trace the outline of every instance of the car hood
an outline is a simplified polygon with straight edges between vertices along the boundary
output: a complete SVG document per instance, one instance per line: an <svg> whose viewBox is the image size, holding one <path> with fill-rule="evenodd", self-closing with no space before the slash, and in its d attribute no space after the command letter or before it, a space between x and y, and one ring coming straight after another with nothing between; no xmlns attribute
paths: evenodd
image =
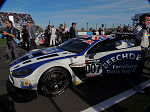
<svg viewBox="0 0 150 112"><path fill-rule="evenodd" d="M66 51L63 50L58 47L50 47L52 48L40 49L36 49L29 52L21 57L10 64L10 68L11 67L19 63L24 62L24 63L30 61L28 60L33 60L31 59L36 58L37 60L40 59L38 60L51 57L53 58L57 56L61 56L60 57L69 55L73 55L76 53L73 53Z"/></svg>

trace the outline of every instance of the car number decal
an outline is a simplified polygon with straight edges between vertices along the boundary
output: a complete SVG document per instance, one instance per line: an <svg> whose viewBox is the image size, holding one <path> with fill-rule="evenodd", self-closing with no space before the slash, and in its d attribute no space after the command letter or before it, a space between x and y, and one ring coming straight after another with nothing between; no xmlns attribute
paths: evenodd
<svg viewBox="0 0 150 112"><path fill-rule="evenodd" d="M101 63L86 63L85 69L86 73L86 76L89 77L101 75L102 71L102 67Z"/></svg>

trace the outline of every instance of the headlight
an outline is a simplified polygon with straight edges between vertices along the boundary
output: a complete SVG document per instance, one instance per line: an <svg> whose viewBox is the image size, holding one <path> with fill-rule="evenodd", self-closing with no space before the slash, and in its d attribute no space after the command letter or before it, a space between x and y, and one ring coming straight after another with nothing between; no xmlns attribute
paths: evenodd
<svg viewBox="0 0 150 112"><path fill-rule="evenodd" d="M33 70L29 68L26 68L12 72L12 76L17 77L22 77L27 75L31 73L32 71Z"/></svg>

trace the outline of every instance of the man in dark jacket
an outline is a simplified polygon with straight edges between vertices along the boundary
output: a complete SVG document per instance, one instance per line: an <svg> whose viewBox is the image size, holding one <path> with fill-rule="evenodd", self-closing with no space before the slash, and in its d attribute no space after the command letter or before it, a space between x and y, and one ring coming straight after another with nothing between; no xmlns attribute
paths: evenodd
<svg viewBox="0 0 150 112"><path fill-rule="evenodd" d="M100 36L102 32L102 29L100 27L98 31L99 33Z"/></svg>
<svg viewBox="0 0 150 112"><path fill-rule="evenodd" d="M27 50L28 52L29 50L29 35L28 30L27 30L25 25L24 24L22 32L23 44L23 48ZM27 43L27 48L26 46Z"/></svg>
<svg viewBox="0 0 150 112"><path fill-rule="evenodd" d="M44 35L47 39L47 43L45 43L49 45L50 43L51 31L51 27L52 26L48 25L45 31Z"/></svg>
<svg viewBox="0 0 150 112"><path fill-rule="evenodd" d="M13 25L12 21L8 20L6 22L7 29L6 27L6 32L5 32L2 34L6 37L7 43L7 47L6 52L7 50L8 58L9 58L8 61L11 61L17 59L19 56L16 43L15 44L14 38L16 38L16 35L17 29L13 27Z"/></svg>
<svg viewBox="0 0 150 112"><path fill-rule="evenodd" d="M94 36L95 34L96 36L96 30L94 29L92 31Z"/></svg>
<svg viewBox="0 0 150 112"><path fill-rule="evenodd" d="M28 25L27 29L29 34L30 44L30 48L31 46L30 50L36 49L37 47L35 41L36 36L35 31L33 27L33 25L32 27L30 22L27 22L27 27Z"/></svg>
<svg viewBox="0 0 150 112"><path fill-rule="evenodd" d="M72 27L70 29L70 39L74 38L75 36L76 38L75 29L75 25L77 24L73 23L72 22Z"/></svg>

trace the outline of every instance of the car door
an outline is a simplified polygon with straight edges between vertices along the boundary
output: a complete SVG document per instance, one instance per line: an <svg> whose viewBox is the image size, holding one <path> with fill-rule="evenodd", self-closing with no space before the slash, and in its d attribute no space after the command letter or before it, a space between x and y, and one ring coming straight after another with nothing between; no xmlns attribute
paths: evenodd
<svg viewBox="0 0 150 112"><path fill-rule="evenodd" d="M136 73L139 68L141 69L142 67L142 62L144 61L141 50L141 47L139 46L128 45L128 43L124 41L116 40L106 40L102 42L100 42L95 45L90 49L89 50L86 55L85 68L87 78L88 77L96 76L109 75L118 75L131 74Z"/></svg>

